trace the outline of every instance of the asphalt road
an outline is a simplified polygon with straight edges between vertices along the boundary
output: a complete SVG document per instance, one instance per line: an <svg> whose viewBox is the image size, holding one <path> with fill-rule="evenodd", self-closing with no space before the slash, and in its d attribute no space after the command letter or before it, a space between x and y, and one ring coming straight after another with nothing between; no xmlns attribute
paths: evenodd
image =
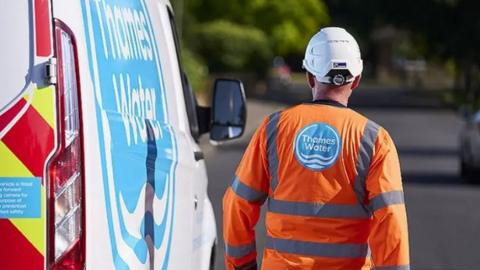
<svg viewBox="0 0 480 270"><path fill-rule="evenodd" d="M457 153L458 145L458 134L463 124L461 119L451 110L442 108L441 104L425 96L399 90L379 89L370 89L357 92L352 99L351 106L386 128L396 143L399 152L402 169L409 222L411 258L412 269L421 270L476 270L480 268L480 186L470 185L460 178ZM201 144L205 152L210 183L208 191L216 215L219 240L218 255L216 261L216 269L224 269L223 256L223 241L221 224L222 216L222 198L252 133L264 117L271 113L309 97L307 92L302 90L305 95L299 98L297 91L294 98L285 94L283 100L279 99L275 102L265 100L253 99L248 101L248 126L244 138L218 146L211 146L208 142L208 138L202 138ZM257 226L257 247L260 255L264 244L265 234L263 217Z"/></svg>

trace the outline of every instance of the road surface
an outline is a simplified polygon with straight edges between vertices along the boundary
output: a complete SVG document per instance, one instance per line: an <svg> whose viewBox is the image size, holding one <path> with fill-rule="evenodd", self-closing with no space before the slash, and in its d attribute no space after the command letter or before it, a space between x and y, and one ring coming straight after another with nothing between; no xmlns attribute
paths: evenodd
<svg viewBox="0 0 480 270"><path fill-rule="evenodd" d="M459 177L457 152L458 146L458 134L463 122L452 110L444 109L430 99L416 96L410 97L408 92L379 89L371 89L355 93L351 106L383 126L387 129L396 143L400 157L408 215L410 235L411 263L412 269L421 270L480 270L480 186L469 185ZM205 152L210 183L208 191L216 214L219 239L218 255L216 261L216 270L224 269L223 256L224 252L221 222L222 218L221 205L224 192L231 181L234 171L253 132L264 117L291 104L299 103L298 99L289 99L287 95L287 102L274 102L263 100L249 100L248 109L248 124L246 133L242 139L219 146L208 145L208 138L202 138L201 143ZM264 218L257 224L257 248L260 255L265 241ZM302 99L308 97L308 92L304 92ZM261 264L261 255L257 260Z"/></svg>

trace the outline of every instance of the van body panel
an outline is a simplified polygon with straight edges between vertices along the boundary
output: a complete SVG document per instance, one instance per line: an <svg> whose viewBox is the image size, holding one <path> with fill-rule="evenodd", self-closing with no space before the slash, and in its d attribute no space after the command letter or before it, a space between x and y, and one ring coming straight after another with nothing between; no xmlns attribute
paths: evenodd
<svg viewBox="0 0 480 270"><path fill-rule="evenodd" d="M2 71L5 89L0 93L0 229L0 269L45 269L48 241L47 233L46 186L47 164L57 148L57 118L56 86L46 79L47 62L54 56L53 23L58 20L70 29L76 42L82 119L85 191L86 269L208 269L212 248L215 243L216 231L212 207L207 195L207 175L204 161L195 159L195 153L201 150L191 134L179 63L172 29L171 6L167 0L85 0L80 1L44 0L1 2L6 15L0 19L0 32L11 37L13 42L3 42L1 55L6 62ZM27 196L22 202L25 211L6 211L1 208L20 207L6 200L6 196ZM17 184L22 185L21 189L11 188Z"/></svg>
<svg viewBox="0 0 480 270"><path fill-rule="evenodd" d="M115 268L120 269L168 269L172 242L175 203L177 192L175 171L178 161L178 148L175 134L169 119L166 92L159 51L161 47L153 33L152 18L157 15L145 6L144 1L84 1L82 7L88 50L90 71L94 85L98 131L105 205L111 251ZM189 214L184 216L188 224ZM87 250L89 246L87 233Z"/></svg>
<svg viewBox="0 0 480 270"><path fill-rule="evenodd" d="M192 189L192 199L187 202L187 211L193 210L193 219L190 223L189 228L192 232L191 249L183 251L179 250L175 250L175 257L184 259L186 254L191 258L192 266L186 269L208 269L212 248L215 243L216 235L216 229L215 220L213 214L213 209L207 195L208 178L206 172L206 166L204 160L195 160L194 152L201 152L200 147L191 135L185 99L181 77L181 69L179 65L174 36L172 30L174 26L170 19L172 11L168 1L151 1L151 3L155 3L159 12L161 21L154 23L160 27L154 29L156 35L165 37L163 43L166 47L163 52L168 52L162 58L162 65L168 68L164 68L165 77L169 80L165 80L167 89L173 90L167 92L169 106L176 107L173 120L173 126L178 135L179 145L183 146L183 150L179 150L180 156L177 172L180 174L176 178ZM178 208L177 211L185 211L184 208ZM185 186L182 190L186 190Z"/></svg>
<svg viewBox="0 0 480 270"><path fill-rule="evenodd" d="M1 1L0 6L3 14L0 20L0 33L9 40L2 41L0 53L4 64L0 69L2 76L2 90L0 94L0 253L0 269L44 269L46 252L46 168L49 158L54 152L57 146L56 139L56 117L54 109L56 105L55 88L46 83L44 72L48 60L52 54L50 1L32 0L30 1ZM39 37L36 32L40 24L45 37Z"/></svg>

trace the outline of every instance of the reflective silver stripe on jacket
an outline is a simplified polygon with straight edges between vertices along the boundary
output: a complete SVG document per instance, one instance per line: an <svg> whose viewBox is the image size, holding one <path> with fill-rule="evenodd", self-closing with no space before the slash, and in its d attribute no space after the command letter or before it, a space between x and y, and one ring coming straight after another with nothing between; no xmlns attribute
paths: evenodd
<svg viewBox="0 0 480 270"><path fill-rule="evenodd" d="M371 218L371 213L366 211L363 205L357 204L353 205L339 204L304 202L287 201L269 198L267 202L269 212L291 215L330 218ZM403 191L393 191L379 194L370 201L369 208L373 212L382 208L397 204L404 204L404 198Z"/></svg>
<svg viewBox="0 0 480 270"><path fill-rule="evenodd" d="M258 191L242 183L239 178L235 176L231 186L233 191L239 196L246 200L250 202L258 202L263 203L268 195L262 191Z"/></svg>
<svg viewBox="0 0 480 270"><path fill-rule="evenodd" d="M381 193L376 196L370 200L369 207L369 209L373 212L382 208L389 207L387 206L398 204L404 204L404 196L403 191L390 191L392 192L387 192Z"/></svg>
<svg viewBox="0 0 480 270"><path fill-rule="evenodd" d="M226 254L231 257L238 258L244 257L245 256L255 251L256 251L256 247L255 242L252 242L252 243L244 245L234 246L227 244L225 244L225 246Z"/></svg>
<svg viewBox="0 0 480 270"><path fill-rule="evenodd" d="M271 177L271 189L274 191L278 183L278 169L279 163L277 145L277 128L281 112L276 112L270 116L268 123L266 127L267 149L268 158L269 170Z"/></svg>
<svg viewBox="0 0 480 270"><path fill-rule="evenodd" d="M410 265L403 265L401 266L391 266L379 267L375 267L374 270L410 270Z"/></svg>
<svg viewBox="0 0 480 270"><path fill-rule="evenodd" d="M375 123L371 121L368 121L365 127L361 141L358 155L356 165L356 169L357 175L354 181L354 190L356 194L358 200L361 204L365 204L366 194L366 178L368 174L370 166L374 148L376 139L379 131L380 126Z"/></svg>
<svg viewBox="0 0 480 270"><path fill-rule="evenodd" d="M267 237L266 244L266 248L275 250L279 252L310 256L316 256L338 258L356 258L369 256L369 249L368 244L346 244L324 243L311 242Z"/></svg>
<svg viewBox="0 0 480 270"><path fill-rule="evenodd" d="M278 200L270 198L268 200L268 211L276 213L291 215L307 216L316 217L339 218L368 218L371 216L365 210L362 205L358 204L354 205L334 204L311 203L305 202L297 202Z"/></svg>

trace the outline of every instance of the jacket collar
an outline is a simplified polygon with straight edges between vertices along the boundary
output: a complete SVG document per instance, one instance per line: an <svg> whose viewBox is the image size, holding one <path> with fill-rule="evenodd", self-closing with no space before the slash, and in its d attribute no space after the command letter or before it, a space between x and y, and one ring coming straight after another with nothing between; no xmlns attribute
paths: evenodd
<svg viewBox="0 0 480 270"><path fill-rule="evenodd" d="M346 108L348 107L336 101L327 99L320 99L308 102L308 103L312 104L316 104L329 105L342 108Z"/></svg>

